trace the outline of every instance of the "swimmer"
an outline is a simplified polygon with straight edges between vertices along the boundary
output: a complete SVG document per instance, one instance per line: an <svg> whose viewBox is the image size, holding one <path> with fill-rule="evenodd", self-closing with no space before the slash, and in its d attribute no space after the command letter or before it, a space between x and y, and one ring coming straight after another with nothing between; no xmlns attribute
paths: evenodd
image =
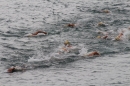
<svg viewBox="0 0 130 86"><path fill-rule="evenodd" d="M121 40L122 37L124 32L123 31L120 33L119 34L117 37L115 37L116 42L117 41Z"/></svg>
<svg viewBox="0 0 130 86"><path fill-rule="evenodd" d="M48 32L40 31L41 30L37 31L31 34L32 35L27 35L27 37L32 37L38 35L39 33L43 33L45 36L47 33Z"/></svg>
<svg viewBox="0 0 130 86"><path fill-rule="evenodd" d="M70 23L71 24L67 24L67 28L68 27L74 28L76 24Z"/></svg>
<svg viewBox="0 0 130 86"><path fill-rule="evenodd" d="M106 9L101 12L105 13L110 13L110 11Z"/></svg>
<svg viewBox="0 0 130 86"><path fill-rule="evenodd" d="M60 53L59 51L59 55L61 53L67 52L70 52L70 50L72 47L71 43L67 40L64 42L64 47L62 47Z"/></svg>
<svg viewBox="0 0 130 86"><path fill-rule="evenodd" d="M97 38L107 39L108 37L108 33L107 32L99 31L98 30L98 34L101 34L105 36L97 36Z"/></svg>
<svg viewBox="0 0 130 86"><path fill-rule="evenodd" d="M11 73L20 71L24 71L25 69L17 66L15 67L14 66L10 67L7 71L7 73Z"/></svg>
<svg viewBox="0 0 130 86"><path fill-rule="evenodd" d="M72 47L71 43L67 40L64 42L65 47Z"/></svg>
<svg viewBox="0 0 130 86"><path fill-rule="evenodd" d="M87 56L99 56L101 54L99 52L95 51L88 53Z"/></svg>
<svg viewBox="0 0 130 86"><path fill-rule="evenodd" d="M106 36L97 36L97 38L107 39L108 38L107 34Z"/></svg>
<svg viewBox="0 0 130 86"><path fill-rule="evenodd" d="M99 21L98 26L102 26L105 27L106 26L105 23L101 22L100 23Z"/></svg>

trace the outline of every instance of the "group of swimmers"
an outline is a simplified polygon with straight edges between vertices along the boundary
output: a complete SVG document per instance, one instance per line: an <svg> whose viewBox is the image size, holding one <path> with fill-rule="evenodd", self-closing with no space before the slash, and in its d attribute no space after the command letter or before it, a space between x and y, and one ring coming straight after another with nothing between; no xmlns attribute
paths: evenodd
<svg viewBox="0 0 130 86"><path fill-rule="evenodd" d="M62 51L59 51L59 54L67 52L67 53L71 50L73 46L71 44L67 39L64 43L64 46L62 47ZM22 67L17 66L13 66L11 67L6 71L9 73L11 73L21 71L25 71L27 69ZM91 52L90 52L86 55L89 56L99 56L100 55L99 52L95 51ZM43 31L38 31L35 33L39 33L37 32L41 33ZM33 35L33 34L32 33L32 35Z"/></svg>
<svg viewBox="0 0 130 86"><path fill-rule="evenodd" d="M58 52L59 54L63 53L67 53L70 52L70 51L72 48L73 47L71 43L67 40L65 40L64 45L61 49L62 50ZM11 73L20 71L24 71L27 69L22 67L17 66L13 66L11 67L6 71L9 73ZM41 30L37 31L29 35L28 36L28 37L32 37L38 35L39 33L43 33L45 35L48 33L44 31L39 31ZM100 55L97 51L95 51L88 53L87 56L91 56ZM74 24L69 24L66 26L70 27L74 27Z"/></svg>
<svg viewBox="0 0 130 86"><path fill-rule="evenodd" d="M62 48L62 50L58 52L60 54L65 52L69 52L72 48L73 47L71 43L67 40L65 40L64 45ZM9 73L17 72L18 71L24 71L25 69L20 67L20 68L16 66L17 67L14 66L12 67L11 67L6 71ZM109 36L109 33L101 31L98 31L99 34L102 34L102 36L97 36L97 38L105 39L109 38L110 34ZM39 30L40 31L37 31L27 36L27 37L31 37L36 36L40 33L44 33L42 34L47 35L47 32ZM122 30L115 38L114 36L114 40L118 41L121 40L121 39L124 34L125 30ZM94 56L100 56L100 53L97 51L93 51L88 53L85 55L91 57ZM66 25L68 27L74 28L76 25L76 24L71 23ZM102 22L100 22L99 21L98 26L104 26L106 25ZM103 10L102 12L106 13L110 13L110 11L108 10ZM127 29L130 30L130 28Z"/></svg>

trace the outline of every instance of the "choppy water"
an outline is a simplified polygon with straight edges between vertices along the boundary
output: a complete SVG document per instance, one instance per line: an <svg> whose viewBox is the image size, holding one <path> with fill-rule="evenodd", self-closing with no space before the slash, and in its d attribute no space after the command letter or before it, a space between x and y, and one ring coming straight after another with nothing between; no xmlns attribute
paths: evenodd
<svg viewBox="0 0 130 86"><path fill-rule="evenodd" d="M129 59L130 42L129 40L117 41L98 39L96 39L97 33L98 30L107 31L113 31L117 35L119 30L130 27L130 0L1 0L0 5L0 66L0 85L3 86L129 86L130 84L130 57ZM76 53L78 52L73 52L60 55L55 55L59 47L63 46L63 42L68 39L73 45L78 47L82 52ZM14 65L22 66L27 65L29 70L22 72L10 73L12 74L5 73L6 69ZM98 57L88 58L81 58L80 54L92 51L97 49L102 55ZM37 31L35 30L42 30L48 32L48 35L44 36L40 36L29 38L24 36L29 33ZM74 28L64 27L64 25L69 23L75 23L78 25ZM101 21L106 23L108 25L105 27L101 27L97 26L98 22L102 22ZM100 11L105 9L110 10L110 13L103 13Z"/></svg>

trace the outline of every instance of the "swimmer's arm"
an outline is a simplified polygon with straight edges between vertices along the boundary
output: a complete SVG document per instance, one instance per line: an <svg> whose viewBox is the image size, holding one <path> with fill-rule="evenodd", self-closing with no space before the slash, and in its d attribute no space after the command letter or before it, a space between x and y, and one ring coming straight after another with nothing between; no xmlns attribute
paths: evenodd
<svg viewBox="0 0 130 86"><path fill-rule="evenodd" d="M33 35L29 35L26 37L33 37L35 35L31 34Z"/></svg>

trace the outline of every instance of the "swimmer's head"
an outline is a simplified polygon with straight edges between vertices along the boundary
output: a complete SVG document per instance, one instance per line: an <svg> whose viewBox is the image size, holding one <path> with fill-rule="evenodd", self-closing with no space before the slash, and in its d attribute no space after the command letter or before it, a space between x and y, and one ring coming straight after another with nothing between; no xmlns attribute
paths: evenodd
<svg viewBox="0 0 130 86"><path fill-rule="evenodd" d="M67 39L64 43L65 47L67 45L70 45L70 43Z"/></svg>
<svg viewBox="0 0 130 86"><path fill-rule="evenodd" d="M97 36L97 38L101 38L101 36Z"/></svg>
<svg viewBox="0 0 130 86"><path fill-rule="evenodd" d="M101 22L100 23L99 21L98 26L106 26L105 23Z"/></svg>
<svg viewBox="0 0 130 86"><path fill-rule="evenodd" d="M110 11L106 9L102 11L104 12L102 13L110 13Z"/></svg>

